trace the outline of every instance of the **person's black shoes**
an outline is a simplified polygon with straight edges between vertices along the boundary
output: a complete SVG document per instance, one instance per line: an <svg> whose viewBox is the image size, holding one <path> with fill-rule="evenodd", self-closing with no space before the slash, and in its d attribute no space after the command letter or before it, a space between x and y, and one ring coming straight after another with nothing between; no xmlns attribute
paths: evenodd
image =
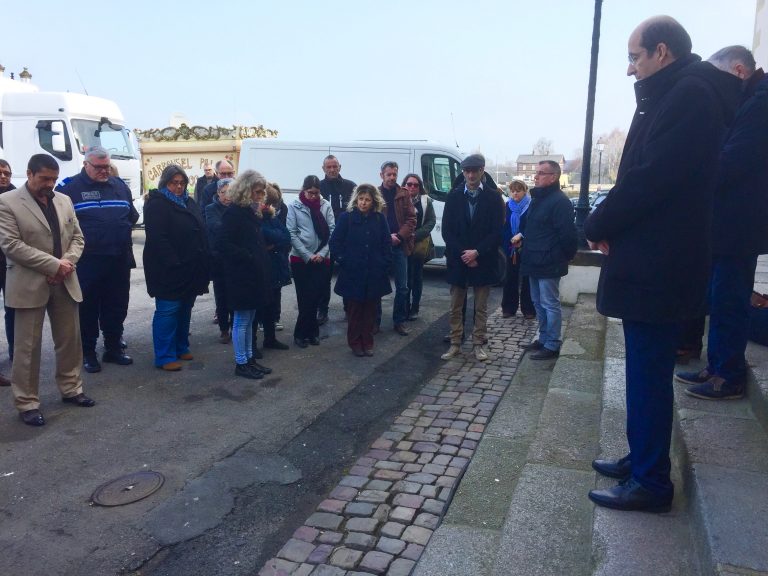
<svg viewBox="0 0 768 576"><path fill-rule="evenodd" d="M263 348L269 349L280 350L287 350L290 348L288 345L281 342L277 340L269 341L265 340L263 344Z"/></svg>
<svg viewBox="0 0 768 576"><path fill-rule="evenodd" d="M20 418L26 425L39 427L45 425L45 421L43 416L39 409L33 409L25 411L19 413Z"/></svg>
<svg viewBox="0 0 768 576"><path fill-rule="evenodd" d="M559 350L552 350L545 348L543 348L538 351L530 355L529 358L532 360L548 360L557 358L560 354Z"/></svg>
<svg viewBox="0 0 768 576"><path fill-rule="evenodd" d="M592 465L593 469L604 476L621 480L629 479L632 471L631 462L626 456L618 460L603 460L599 459L593 460Z"/></svg>
<svg viewBox="0 0 768 576"><path fill-rule="evenodd" d="M544 348L543 344L539 340L535 340L530 343L521 345L520 348L527 351L536 351L540 350Z"/></svg>
<svg viewBox="0 0 768 576"><path fill-rule="evenodd" d="M589 499L599 506L624 511L640 511L654 513L670 512L672 497L661 497L644 488L635 480L630 478L609 489L591 490L588 495Z"/></svg>
<svg viewBox="0 0 768 576"><path fill-rule="evenodd" d="M241 377L249 379L259 379L263 378L263 373L253 368L247 364L236 364L235 371L235 375Z"/></svg>
<svg viewBox="0 0 768 576"><path fill-rule="evenodd" d="M247 365L252 369L256 371L260 372L264 374L268 374L272 373L272 369L262 365L257 362L252 358L248 360Z"/></svg>
<svg viewBox="0 0 768 576"><path fill-rule="evenodd" d="M133 358L122 351L123 350L115 351L109 350L111 351L105 351L102 357L102 362L107 363L113 363L124 366L133 364Z"/></svg>
<svg viewBox="0 0 768 576"><path fill-rule="evenodd" d="M308 341L304 339L298 338L294 338L294 342L298 347L303 348L307 348L308 346Z"/></svg>
<svg viewBox="0 0 768 576"><path fill-rule="evenodd" d="M86 372L91 373L96 373L101 371L102 367L95 353L91 354L85 354L83 358L83 368Z"/></svg>
<svg viewBox="0 0 768 576"><path fill-rule="evenodd" d="M95 401L83 393L80 393L76 395L71 397L62 397L62 403L73 404L79 407L92 407L95 405Z"/></svg>

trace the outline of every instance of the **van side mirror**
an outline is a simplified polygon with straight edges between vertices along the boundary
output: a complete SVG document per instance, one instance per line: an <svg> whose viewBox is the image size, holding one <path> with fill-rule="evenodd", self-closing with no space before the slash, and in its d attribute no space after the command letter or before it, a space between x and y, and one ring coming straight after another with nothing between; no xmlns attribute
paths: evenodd
<svg viewBox="0 0 768 576"><path fill-rule="evenodd" d="M66 152L65 130L63 121L53 121L50 128L52 133L51 140L51 146L54 151L62 153Z"/></svg>

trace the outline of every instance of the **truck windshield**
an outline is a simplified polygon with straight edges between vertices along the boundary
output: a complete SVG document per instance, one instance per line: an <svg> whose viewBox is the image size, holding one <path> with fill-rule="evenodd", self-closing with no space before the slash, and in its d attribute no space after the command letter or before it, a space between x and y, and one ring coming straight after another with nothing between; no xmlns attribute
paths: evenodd
<svg viewBox="0 0 768 576"><path fill-rule="evenodd" d="M136 155L127 129L119 125L103 123L93 120L73 119L71 122L78 148L82 152L93 146L100 146L108 150L113 159L135 159Z"/></svg>

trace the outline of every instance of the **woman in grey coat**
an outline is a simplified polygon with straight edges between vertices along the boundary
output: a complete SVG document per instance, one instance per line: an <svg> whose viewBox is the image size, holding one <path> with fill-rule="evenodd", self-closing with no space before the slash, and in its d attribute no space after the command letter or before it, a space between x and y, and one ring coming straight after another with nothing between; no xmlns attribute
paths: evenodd
<svg viewBox="0 0 768 576"><path fill-rule="evenodd" d="M320 195L320 182L318 176L310 175L305 178L298 198L289 204L286 225L291 236L290 265L296 291L299 312L294 331L294 340L297 346L305 348L309 345L319 345L319 327L317 321L318 304L323 293L323 286L327 286L330 281L330 268L329 239L336 225L330 203Z"/></svg>

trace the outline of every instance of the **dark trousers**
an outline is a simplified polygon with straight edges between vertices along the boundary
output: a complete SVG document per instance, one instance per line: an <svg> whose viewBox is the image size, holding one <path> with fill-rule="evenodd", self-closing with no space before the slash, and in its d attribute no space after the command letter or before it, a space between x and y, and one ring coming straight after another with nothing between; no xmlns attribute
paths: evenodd
<svg viewBox="0 0 768 576"><path fill-rule="evenodd" d="M624 320L623 326L626 348L626 387L627 435L632 465L632 475L643 487L664 498L672 496L674 488L670 478L671 465L669 456L673 417L673 392L672 383L675 360L675 350L679 333L679 325L675 323L655 324Z"/></svg>
<svg viewBox="0 0 768 576"><path fill-rule="evenodd" d="M256 319L256 323L262 323L264 334L264 343L276 341L275 328L276 321L279 317L280 302L281 292L281 287L276 288L270 288L270 297L268 301L257 308Z"/></svg>
<svg viewBox="0 0 768 576"><path fill-rule="evenodd" d="M721 377L734 384L743 384L746 379L746 364L745 353L749 332L750 298L754 283L757 255L749 256L714 256L710 284L710 323L708 335L708 371Z"/></svg>
<svg viewBox="0 0 768 576"><path fill-rule="evenodd" d="M5 331L8 344L8 351L10 359L13 360L14 346L14 309L4 305L5 316L4 314ZM2 282L0 283L0 287L5 297L5 270L3 267L2 274Z"/></svg>
<svg viewBox="0 0 768 576"><path fill-rule="evenodd" d="M4 307L5 315L4 320L6 337L8 342L8 351L10 359L13 360L14 350L14 336L15 314L15 309L6 306Z"/></svg>
<svg viewBox="0 0 768 576"><path fill-rule="evenodd" d="M328 316L331 293L331 282L334 264L332 260L328 268L328 280L321 286L322 293L318 302L318 313Z"/></svg>
<svg viewBox="0 0 768 576"><path fill-rule="evenodd" d="M516 314L519 307L524 315L535 315L535 309L531 298L529 277L520 275L520 263L519 256L517 260L514 264L512 258L507 259L506 277L503 291L503 295L501 307L504 313L512 314Z"/></svg>
<svg viewBox="0 0 768 576"><path fill-rule="evenodd" d="M418 255L409 255L408 260L407 280L408 296L406 300L407 314L409 316L413 313L419 313L420 303L423 290L423 271L424 261L422 257Z"/></svg>
<svg viewBox="0 0 768 576"><path fill-rule="evenodd" d="M330 267L326 262L314 263L308 263L291 261L291 267L297 299L298 309L298 315L294 330L294 338L303 339L315 338L319 336L319 329L317 321L317 314L320 301L323 295L324 286L330 282Z"/></svg>
<svg viewBox="0 0 768 576"><path fill-rule="evenodd" d="M224 278L214 278L212 281L213 285L215 304L215 310L219 328L221 332L229 332L232 325L233 317L233 312L228 309L227 288Z"/></svg>
<svg viewBox="0 0 768 576"><path fill-rule="evenodd" d="M84 300L79 305L80 326L84 354L94 354L100 330L103 334L105 350L119 351L124 322L128 311L130 283L130 266L126 255L115 256L89 255L80 259L77 266L77 272Z"/></svg>
<svg viewBox="0 0 768 576"><path fill-rule="evenodd" d="M347 336L348 344L352 350L372 350L374 344L373 333L376 317L378 299L363 301L347 300L348 323L347 332Z"/></svg>
<svg viewBox="0 0 768 576"><path fill-rule="evenodd" d="M686 321L681 323L679 337L677 345L678 350L685 351L701 351L703 344L703 337L705 329L706 316L701 317Z"/></svg>

